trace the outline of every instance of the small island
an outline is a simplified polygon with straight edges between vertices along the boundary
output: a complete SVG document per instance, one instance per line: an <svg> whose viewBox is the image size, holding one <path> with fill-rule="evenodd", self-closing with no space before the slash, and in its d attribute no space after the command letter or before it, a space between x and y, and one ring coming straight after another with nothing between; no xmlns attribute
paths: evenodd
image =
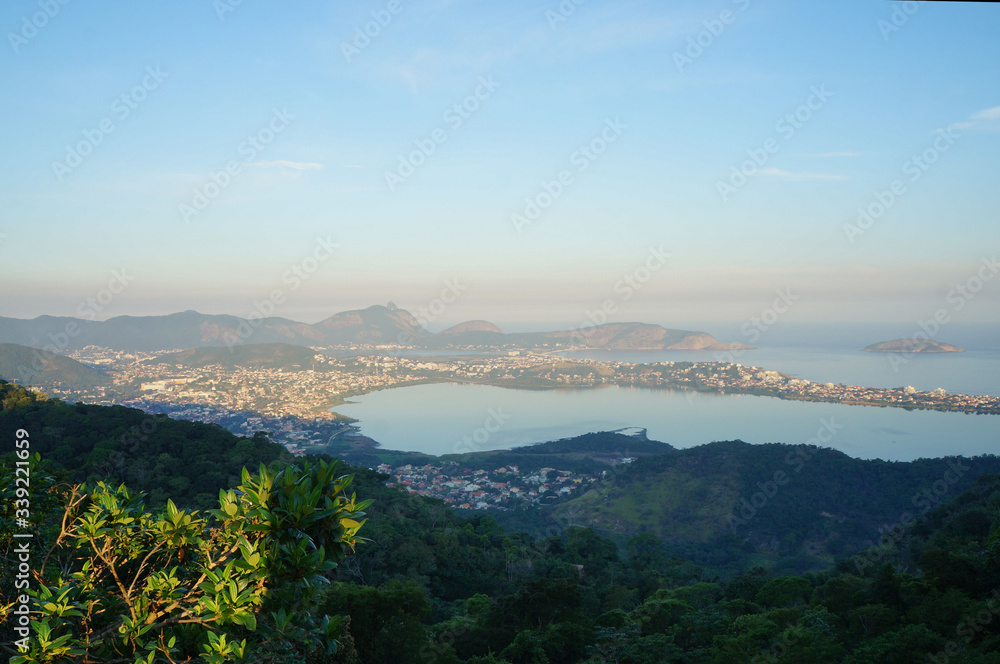
<svg viewBox="0 0 1000 664"><path fill-rule="evenodd" d="M862 350L872 352L895 353L933 353L964 352L963 348L930 340L926 340L907 338L903 338L879 343L871 345Z"/></svg>

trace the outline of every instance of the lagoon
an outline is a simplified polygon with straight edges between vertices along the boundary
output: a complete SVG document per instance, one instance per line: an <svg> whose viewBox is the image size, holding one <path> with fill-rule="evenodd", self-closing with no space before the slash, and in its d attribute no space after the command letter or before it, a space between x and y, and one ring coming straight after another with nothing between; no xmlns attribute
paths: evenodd
<svg viewBox="0 0 1000 664"><path fill-rule="evenodd" d="M833 437L822 436L819 442L856 458L906 461L950 455L971 455L1000 453L1000 416L981 415L790 401L767 397L611 386L587 389L522 390L472 384L442 383L389 389L358 396L335 408L336 412L358 419L359 430L388 449L417 451L433 455L510 448L592 432L637 427L646 429L649 438L683 448L721 440L739 439L752 443L813 443L819 432L834 430Z"/></svg>

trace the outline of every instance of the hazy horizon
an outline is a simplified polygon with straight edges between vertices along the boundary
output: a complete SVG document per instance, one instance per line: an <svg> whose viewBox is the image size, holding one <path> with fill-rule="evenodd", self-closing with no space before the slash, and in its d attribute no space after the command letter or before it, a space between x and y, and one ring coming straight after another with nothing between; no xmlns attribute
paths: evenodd
<svg viewBox="0 0 1000 664"><path fill-rule="evenodd" d="M908 320L856 321L805 321L783 320L781 325L757 326L745 319L668 319L651 311L647 318L620 317L612 322L638 322L662 325L667 328L707 332L721 341L749 344L756 348L795 347L835 348L862 347L893 338L920 336L921 330L918 324ZM446 314L438 318L422 318L419 310L390 302L416 316L427 330L437 333L459 323L475 320L485 320L496 325L505 333L561 331L589 326L590 320L560 319L555 318L524 320L498 318L480 310L482 315L454 318ZM970 350L1000 351L1000 336L995 322L950 322L931 337L938 341L956 344ZM233 313L189 309L145 314L120 314L124 316L162 316L192 311L206 315L230 315L242 318L246 316ZM312 325L338 313L351 310L337 308L320 317L300 318L274 315L275 317ZM116 316L96 316L82 320L105 321ZM34 318L8 316L28 320ZM68 312L69 317L80 318Z"/></svg>

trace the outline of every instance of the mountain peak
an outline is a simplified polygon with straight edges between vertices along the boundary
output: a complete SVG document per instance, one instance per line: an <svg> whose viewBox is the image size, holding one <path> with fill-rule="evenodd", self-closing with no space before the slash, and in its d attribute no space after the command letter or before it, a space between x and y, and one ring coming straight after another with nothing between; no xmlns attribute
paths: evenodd
<svg viewBox="0 0 1000 664"><path fill-rule="evenodd" d="M384 344L399 343L400 339L423 338L428 333L420 327L419 323L409 312L396 306L392 301L387 306L375 305L359 310L354 310L338 313L312 326L323 332L331 343L380 343Z"/></svg>
<svg viewBox="0 0 1000 664"><path fill-rule="evenodd" d="M452 336L469 332L489 332L503 334L502 330L497 326L489 321L481 320L472 320L457 324L441 332L439 334Z"/></svg>

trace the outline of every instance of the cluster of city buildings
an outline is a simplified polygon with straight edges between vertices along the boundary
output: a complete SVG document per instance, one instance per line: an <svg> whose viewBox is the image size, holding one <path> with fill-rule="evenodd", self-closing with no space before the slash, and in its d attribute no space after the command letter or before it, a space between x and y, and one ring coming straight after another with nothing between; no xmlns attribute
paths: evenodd
<svg viewBox="0 0 1000 664"><path fill-rule="evenodd" d="M353 434L356 430L344 421L321 418L300 417L291 415L273 417L246 410L235 410L213 405L184 403L178 404L146 397L127 400L124 404L154 414L165 414L175 419L216 424L238 435L251 437L258 432L266 432L270 441L283 445L291 453L296 455L325 452L329 444L343 435Z"/></svg>
<svg viewBox="0 0 1000 664"><path fill-rule="evenodd" d="M851 405L886 406L991 414L1000 414L1000 396L951 394L940 388L928 391L919 391L911 386L884 388L828 383L818 383L793 377L774 371L732 363L696 363L684 362L635 365L612 363L616 370L616 382L649 387L675 387L722 392L746 393L809 401L835 402Z"/></svg>
<svg viewBox="0 0 1000 664"><path fill-rule="evenodd" d="M215 406L231 410L251 410L272 417L291 415L327 418L330 407L349 397L385 388L429 382L460 381L478 381L517 386L526 382L535 387L543 387L548 383L588 386L595 384L592 376L574 375L566 366L601 366L597 362L581 360L570 363L547 355L537 354L421 359L375 355L335 358L318 352L309 368L300 369L213 365L195 367L176 364L146 362L164 353L126 353L90 346L71 354L76 360L92 364L97 362L110 371L115 387L87 393L77 390L75 395L96 403L121 403L141 396L161 401ZM608 382L611 372L607 375L601 382ZM70 396L55 392L55 396Z"/></svg>
<svg viewBox="0 0 1000 664"><path fill-rule="evenodd" d="M777 372L729 362L665 362L641 364L563 358L552 354L525 352L477 356L417 358L373 354L350 357L334 357L317 350L309 367L188 366L143 361L163 354L118 352L89 346L72 354L76 359L108 370L114 381L113 387L95 387L91 393L62 394L58 389L49 391L55 396L85 400L92 403L120 403L139 405L143 402L168 403L195 409L209 407L214 412L251 412L267 418L295 418L313 421L337 421L337 429L347 426L331 409L349 397L380 389L430 382L474 382L511 387L590 387L608 384L752 394L799 400L1000 414L1000 396L950 394L941 389L920 392L911 387L883 388L812 382ZM315 443L315 437L292 447L302 450ZM294 431L287 431L285 440L295 442ZM337 431L327 431L323 435L330 437Z"/></svg>
<svg viewBox="0 0 1000 664"><path fill-rule="evenodd" d="M412 493L439 499L452 506L462 509L507 509L527 503L545 503L580 494L600 477L575 474L569 471L546 468L533 471L523 471L516 465L506 465L489 471L481 469L475 470L464 468L453 461L443 465L426 464L421 466L410 464L395 466L381 463L376 470L389 476L388 486L398 486Z"/></svg>

